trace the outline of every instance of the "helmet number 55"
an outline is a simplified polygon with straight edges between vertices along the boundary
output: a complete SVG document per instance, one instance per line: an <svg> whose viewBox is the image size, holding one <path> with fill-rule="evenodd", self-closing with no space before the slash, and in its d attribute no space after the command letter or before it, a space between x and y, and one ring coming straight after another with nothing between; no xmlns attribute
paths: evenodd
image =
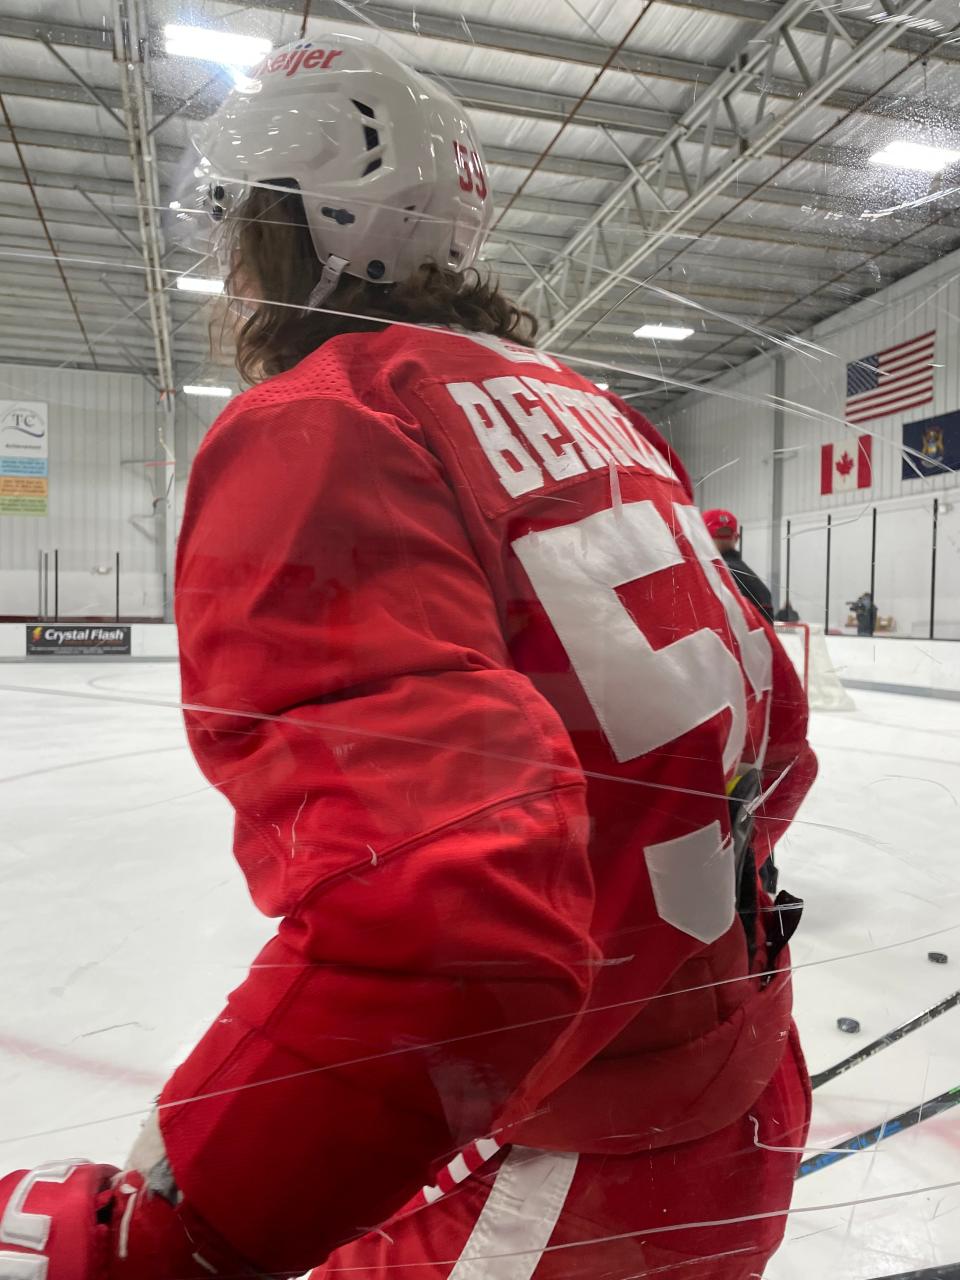
<svg viewBox="0 0 960 1280"><path fill-rule="evenodd" d="M488 193L488 187L479 156L476 150L469 150L458 141L454 141L453 145L460 187L465 192L475 191L479 199L483 201Z"/></svg>

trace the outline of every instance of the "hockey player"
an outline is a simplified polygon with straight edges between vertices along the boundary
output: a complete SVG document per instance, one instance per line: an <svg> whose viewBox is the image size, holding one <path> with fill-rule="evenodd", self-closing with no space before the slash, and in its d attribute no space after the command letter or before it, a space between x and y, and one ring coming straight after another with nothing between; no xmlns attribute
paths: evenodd
<svg viewBox="0 0 960 1280"><path fill-rule="evenodd" d="M792 1023L787 937L800 905L783 893L774 912L755 872L793 816L814 774L802 690L772 631L742 603L696 509L684 468L647 420L531 344L532 321L470 270L492 221L490 179L469 121L448 94L365 41L334 34L273 53L208 123L187 166L245 315L237 336L239 367L256 385L232 402L207 434L194 464L179 547L177 605L188 738L202 770L236 810L235 851L258 907L281 924L220 1016L170 1080L124 1171L62 1162L0 1182L0 1280L156 1280L298 1274L477 1278L625 1277L664 1271L680 1280L740 1280L759 1275L780 1239L809 1113L808 1083ZM198 213L184 190L176 214L188 222Z"/></svg>
<svg viewBox="0 0 960 1280"><path fill-rule="evenodd" d="M738 551L739 529L736 516L724 509L714 509L703 512L703 519L715 545L742 595L753 603L763 616L770 621L774 620L773 602L770 590L758 575L745 562Z"/></svg>

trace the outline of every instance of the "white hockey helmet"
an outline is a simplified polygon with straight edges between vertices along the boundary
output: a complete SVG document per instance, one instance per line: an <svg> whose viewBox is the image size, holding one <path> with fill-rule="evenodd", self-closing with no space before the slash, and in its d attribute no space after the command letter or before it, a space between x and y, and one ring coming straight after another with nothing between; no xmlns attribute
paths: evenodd
<svg viewBox="0 0 960 1280"><path fill-rule="evenodd" d="M367 40L351 35L329 33L272 51L228 96L190 141L170 207L175 237L206 254L214 247L211 232L227 218L253 185L297 183L314 246L325 269L314 302L330 292L341 272L379 284L402 280L428 261L461 272L474 262L492 221L493 207L483 155L465 111L446 91Z"/></svg>

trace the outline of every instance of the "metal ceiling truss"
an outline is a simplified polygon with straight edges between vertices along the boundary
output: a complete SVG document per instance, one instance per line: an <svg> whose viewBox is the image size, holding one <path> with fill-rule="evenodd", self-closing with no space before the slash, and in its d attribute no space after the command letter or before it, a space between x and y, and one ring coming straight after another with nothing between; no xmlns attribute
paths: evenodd
<svg viewBox="0 0 960 1280"><path fill-rule="evenodd" d="M163 263L165 249L160 222L160 197L158 163L152 131L153 119L153 102L147 74L148 28L142 0L115 0L114 57L118 70L144 268L149 320L153 335L159 387L171 398L176 388L173 345Z"/></svg>
<svg viewBox="0 0 960 1280"><path fill-rule="evenodd" d="M156 381L150 370L138 365L135 354L121 342L117 346L158 391L160 407L156 423L158 460L174 463L176 381L174 349L164 263L166 254L161 225L160 175L154 136L154 101L149 78L150 39L145 0L115 0L114 57L118 70L130 158L149 317L156 364ZM153 505L152 514L155 519L157 566L162 578L164 618L169 621L173 615L173 574L175 531L175 465L170 468L170 485Z"/></svg>
<svg viewBox="0 0 960 1280"><path fill-rule="evenodd" d="M128 156L128 144L125 138L91 137L85 134L51 130L17 129L20 144L97 155ZM811 189L791 188L779 184L758 190L755 198L763 204L799 209L808 213L845 213L848 207L842 198ZM525 194L512 199L511 211L536 213L555 218L566 218L581 222L594 211L595 203L582 199L568 200L552 193L548 195ZM130 199L130 182L124 179L90 175L84 179L88 191ZM42 169L33 164L31 171L36 186L77 189L76 179L73 174ZM527 169L536 159L535 153L523 152L495 162L506 167ZM183 149L169 145L154 145L158 161L173 163L180 159ZM898 222L928 223L926 210L907 210L898 215ZM498 207L510 200L511 192L494 182L494 198ZM685 192L685 187L679 175L669 175L666 184L668 191ZM16 170L0 166L0 181L18 182ZM947 228L960 228L960 215L944 216L940 226ZM628 170L619 166L607 166L613 169L615 181L623 181ZM0 125L0 142L8 140L8 131ZM550 169L549 156L541 168ZM491 148L485 148L489 162Z"/></svg>
<svg viewBox="0 0 960 1280"><path fill-rule="evenodd" d="M883 245L876 231L843 241L812 228L775 225L789 206L829 210L836 204L826 194L768 186L755 195L772 212L764 223L731 219L711 225L734 192L725 189L736 177L741 189L758 184L773 161L802 156L831 166L860 167L867 155L859 146L812 146L787 130L812 108L877 111L897 117L896 101L841 87L855 67L885 46L904 50L928 49L931 59L957 62L960 48L941 48L927 35L825 11L813 0L788 0L771 19L768 0L659 0L663 4L749 21L742 51L728 67L656 53L622 49L612 71L691 85L698 91L705 78L713 79L685 115L644 104L589 99L575 125L605 139L605 158L549 154L540 164L544 171L617 184L610 198L599 208L589 199L565 200L557 183L537 194L525 193L513 206L520 226L506 225L491 238L486 262L515 290L527 283L524 302L540 313L548 342L588 329L577 350L602 359L631 332L631 318L669 320L671 304L642 291L611 316L606 313L633 285L632 270L645 262L644 274L663 266L678 246L707 229L699 288L685 279L682 287L692 297L713 299L735 325L738 318L760 320L763 299L775 300L808 273L802 261L776 265L762 255L783 245L820 262L809 273L819 279L857 253L875 252ZM68 79L0 76L0 89L26 98L97 104L122 125L122 136L87 136L48 128L19 129L26 146L130 156L133 186L108 172L84 176L82 190L74 173L32 170L35 183L48 189L64 253L89 260L69 265L85 304L96 311L104 284L93 280L106 269L122 285L121 271L130 272L130 244L140 242L148 305L139 313L130 342L138 348L152 337L160 387L175 386L173 334L180 354L193 345L193 303L166 291L170 254L164 254L157 209L161 176L158 166L179 156L179 147L156 141L167 118L205 116L214 105L205 82L187 100L149 91L150 58L163 58L158 28L147 24L147 0L117 0L114 31L0 14L0 36L43 42L55 66L68 73ZM387 31L592 67L607 59L610 50L600 39L576 39L470 21L451 13L412 10L405 0L376 0L363 6L364 19ZM533 84L491 84L454 74L450 86L473 108L549 121L564 119L576 95L541 90ZM941 251L935 228L922 242L894 248L886 258L883 282L932 260ZM92 84L72 64L71 48L114 54L120 89L97 73ZM492 166L529 170L539 158L532 149L488 146ZM927 0L880 0L891 18L907 17ZM258 0L250 9L301 13L303 0ZM312 0L315 19L346 17L340 0ZM696 337L687 345L685 359L705 370L729 362L705 353L697 360ZM722 278L731 256L752 255L737 279ZM6 244L32 249L34 241L15 227L5 235ZM861 293L880 287L879 277L860 271L854 277ZM799 328L813 321L817 303L792 311ZM797 32L817 33L821 42L815 57L807 35L805 54L795 38ZM12 203L0 206L0 219L30 219ZM765 275L780 287L776 298L763 288ZM745 357L757 344L729 351L734 360ZM13 170L0 169L0 181L19 182ZM731 325L714 318L709 327L725 332Z"/></svg>
<svg viewBox="0 0 960 1280"><path fill-rule="evenodd" d="M868 26L861 39L841 38L835 25L827 25L817 66L807 65L795 38L805 20L822 9L816 0L788 0L741 49L735 58L666 132L634 161L621 151L621 158L631 166L629 175L566 244L557 257L520 296L523 304L536 312L543 326L545 346L555 345L562 336L568 348L583 328L576 323L599 304L613 305L636 283L631 274L682 233L688 234L695 216L749 168L771 151L803 116L826 101L864 62L894 42L903 29L893 20ZM764 89L765 80L788 59L806 87L792 103L772 98ZM888 18L901 20L925 6L926 0L883 0ZM720 121L732 132L734 143L718 149ZM644 233L640 245L630 245L628 235L638 222Z"/></svg>
<svg viewBox="0 0 960 1280"><path fill-rule="evenodd" d="M496 24L401 5L365 4L362 13L371 26L387 33L406 34L518 56L527 56L596 69L603 65L609 54L609 46L593 38L575 38ZM721 66L664 54L624 48L618 54L611 70L657 80L695 85L726 70ZM101 29L0 15L0 35L41 40L52 45L91 49L109 49ZM820 10L797 23L797 30L825 35L832 32L845 40L861 38L873 29L869 22L844 15L840 19L828 10ZM804 81L779 75L766 78L763 92L791 100L804 90ZM311 18L341 24L349 17L340 0L312 0ZM928 34L899 31L894 47L912 52L935 44ZM837 90L824 104L843 111L855 109L866 95L850 90ZM304 0L258 0L251 8L266 11L301 14ZM902 105L896 98L873 99L867 109L888 119L901 117ZM952 46L933 50L934 60L958 62L960 52ZM158 27L150 28L151 50L162 51L162 41ZM767 21L767 4L752 4L748 17L760 10Z"/></svg>
<svg viewBox="0 0 960 1280"><path fill-rule="evenodd" d="M566 118L578 100L575 94L547 91L522 86L494 84L461 76L446 75L442 79L460 101L473 110L559 123ZM571 127L586 129L600 126L657 140L678 122L674 113L593 97L584 102ZM0 75L0 91L8 95L49 101L84 102L94 100L107 111L122 110L122 96L116 89L90 84L74 75L75 82ZM809 161L845 166L857 165L864 159L862 151L825 146L810 149L802 140L782 138L777 153L784 158L803 154ZM206 119L218 105L216 100L195 94L180 100L155 92L154 105L168 120L174 115L196 120ZM716 131L715 146L732 146L738 141L738 134L723 128ZM429 67L418 68L426 74L432 74Z"/></svg>
<svg viewBox="0 0 960 1280"><path fill-rule="evenodd" d="M362 16L371 26L388 33L404 34L507 53L548 59L596 68L604 64L609 54L609 45L598 39L557 35L463 17L400 2L391 4L363 2ZM700 83L706 71L720 72L723 68L677 57L623 48L611 69L662 79ZM796 30L826 36L831 30L844 39L863 40L873 29L870 21L851 12L852 6L841 7L837 13L821 4L794 25ZM662 4L764 24L770 16L770 0L658 0ZM960 58L958 46L938 45L928 30L905 31L901 25L891 47L910 54L929 51L933 61L956 63ZM311 18L340 25L349 17L341 0L312 0ZM303 0L255 0L252 10L302 14ZM771 92L792 98L803 84L778 76L771 82ZM847 98L846 110L855 94L838 95L835 106ZM95 36L84 37L92 43Z"/></svg>
<svg viewBox="0 0 960 1280"><path fill-rule="evenodd" d="M453 41L486 49L589 66L601 66L610 50L601 42L552 37L538 32L503 28L405 8L381 5L364 7L364 15L373 27L390 32L408 31L434 39ZM76 85L27 77L0 77L2 91L42 99L83 101L84 90L109 110L119 107L119 94L105 85L91 86L53 46L103 50L105 46L101 29L37 22L0 13L0 37L40 39L69 72ZM552 121L565 119L576 100L576 94L544 91L524 85L494 83L449 73L442 79L465 104L475 109ZM677 121L669 111L590 96L577 113L579 127L599 125L658 138ZM698 87L706 77L722 78L729 69L654 53L640 53L624 49L612 69L649 79L653 77ZM216 75L180 102L155 94L154 103L162 117L153 128L175 115L202 119L213 110L217 99L203 96L220 76ZM840 111L871 110L887 119L902 118L899 100L849 91L824 95L823 105ZM773 74L772 67L760 82L748 81L742 92L793 101L808 87L802 73L796 79ZM806 152L808 160L839 164L858 163L858 153L825 147ZM340 0L314 1L313 17L344 17ZM302 0L262 0L251 8L300 12ZM832 16L824 29L828 42L838 38L853 43L850 33ZM781 139L778 153L786 157L805 146L797 140ZM162 59L162 42L156 27L150 29L148 48ZM714 138L717 146L734 145L737 136L721 127ZM933 57L959 52L939 50L927 35L911 38L926 41ZM861 21L847 25L874 32L872 25ZM620 177L615 166L606 166L610 178ZM796 29L819 29L800 22ZM420 69L432 75L429 66Z"/></svg>
<svg viewBox="0 0 960 1280"><path fill-rule="evenodd" d="M857 6L852 5L831 9L821 4L796 24L796 30L824 35L830 28L839 29L844 35L858 41L866 38L873 28L868 17L855 17ZM680 8L764 24L769 16L768 0L660 0L665 4ZM921 30L911 30L908 23L900 23L890 47L898 52L927 55L935 62L960 62L960 50L956 45L942 44L931 33L932 28ZM893 12L893 7L881 0L881 6L889 12ZM859 10L865 14L867 6L862 4Z"/></svg>

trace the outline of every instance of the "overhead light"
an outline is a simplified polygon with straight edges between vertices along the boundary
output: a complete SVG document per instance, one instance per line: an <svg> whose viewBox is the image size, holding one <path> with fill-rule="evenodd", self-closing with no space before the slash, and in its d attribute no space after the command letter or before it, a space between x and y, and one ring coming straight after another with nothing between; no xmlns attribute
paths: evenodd
<svg viewBox="0 0 960 1280"><path fill-rule="evenodd" d="M233 395L233 390L229 387L224 386L197 384L187 384L182 387L185 394L197 396L223 398L228 398Z"/></svg>
<svg viewBox="0 0 960 1280"><path fill-rule="evenodd" d="M609 383L605 382L596 382L595 385L599 391L609 391Z"/></svg>
<svg viewBox="0 0 960 1280"><path fill-rule="evenodd" d="M168 55L193 58L232 67L246 67L253 66L269 53L273 46L269 39L226 32L208 28L166 23L164 28L165 50Z"/></svg>
<svg viewBox="0 0 960 1280"><path fill-rule="evenodd" d="M895 141L887 144L884 149L873 154L869 159L870 163L879 164L904 170L917 171L933 174L960 160L960 151L905 141Z"/></svg>
<svg viewBox="0 0 960 1280"><path fill-rule="evenodd" d="M688 327L657 324L646 324L634 331L633 337L669 340L683 340L694 334L694 329Z"/></svg>
<svg viewBox="0 0 960 1280"><path fill-rule="evenodd" d="M200 277L188 275L181 275L176 278L176 286L178 290L190 292L210 294L221 294L224 289L224 283L221 279Z"/></svg>

